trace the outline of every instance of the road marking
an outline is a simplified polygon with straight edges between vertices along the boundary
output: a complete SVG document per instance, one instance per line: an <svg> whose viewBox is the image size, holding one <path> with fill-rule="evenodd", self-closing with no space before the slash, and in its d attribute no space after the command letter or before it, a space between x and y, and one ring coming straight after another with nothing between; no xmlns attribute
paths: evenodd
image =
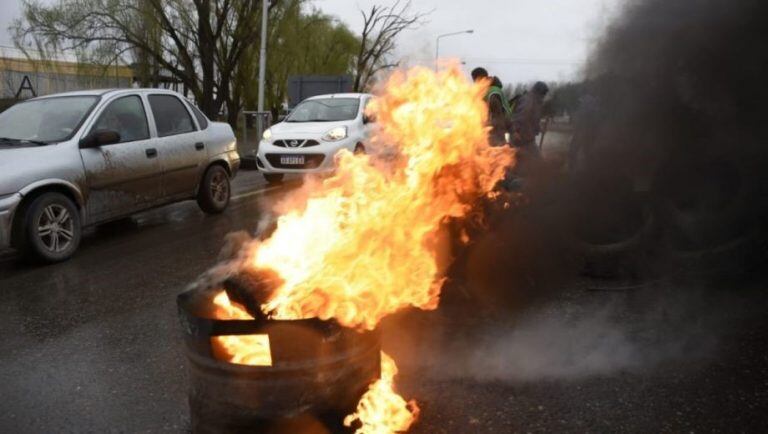
<svg viewBox="0 0 768 434"><path fill-rule="evenodd" d="M231 196L230 199L231 201L235 201L256 195L262 194L271 191L279 189L284 189L288 191L294 188L302 185L301 179L289 179L278 185L271 186L241 194Z"/></svg>
<svg viewBox="0 0 768 434"><path fill-rule="evenodd" d="M231 201L235 201L256 195L265 193L266 192L281 188L282 186L277 185L279 186L274 186L265 188L258 190L253 191L246 193L241 194L232 196L230 199Z"/></svg>

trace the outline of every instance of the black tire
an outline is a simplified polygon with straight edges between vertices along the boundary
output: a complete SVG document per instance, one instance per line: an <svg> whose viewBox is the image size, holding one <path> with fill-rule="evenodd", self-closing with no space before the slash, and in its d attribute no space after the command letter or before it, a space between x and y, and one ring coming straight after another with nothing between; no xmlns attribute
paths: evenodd
<svg viewBox="0 0 768 434"><path fill-rule="evenodd" d="M82 231L79 211L75 204L66 196L60 193L48 192L33 199L28 205L24 207L19 216L20 229L17 233L20 237L18 245L24 258L47 263L53 263L63 261L71 257L77 249L81 239Z"/></svg>
<svg viewBox="0 0 768 434"><path fill-rule="evenodd" d="M576 177L572 179L568 192L569 208L568 219L564 226L566 231L563 235L571 251L583 260L582 274L593 278L631 278L645 273L650 265L649 258L656 239L657 230L656 217L647 197L634 191L632 180L628 175L610 173L594 173L586 177Z"/></svg>
<svg viewBox="0 0 768 434"><path fill-rule="evenodd" d="M284 174L280 173L263 173L263 175L266 180L269 184L278 184L282 182L284 177Z"/></svg>
<svg viewBox="0 0 768 434"><path fill-rule="evenodd" d="M229 175L225 168L219 165L213 165L206 170L198 189L197 202L202 211L209 214L217 214L223 212L227 207L229 203L231 195L231 189Z"/></svg>
<svg viewBox="0 0 768 434"><path fill-rule="evenodd" d="M366 154L366 150L363 144L358 143L355 148L353 154L354 152L354 155Z"/></svg>

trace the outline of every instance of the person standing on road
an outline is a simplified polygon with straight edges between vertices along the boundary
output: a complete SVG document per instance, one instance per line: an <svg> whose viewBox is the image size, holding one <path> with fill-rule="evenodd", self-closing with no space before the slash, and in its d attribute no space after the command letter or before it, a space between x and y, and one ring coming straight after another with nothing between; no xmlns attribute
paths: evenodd
<svg viewBox="0 0 768 434"><path fill-rule="evenodd" d="M568 166L571 171L581 169L590 163L593 145L597 136L597 132L599 128L599 101L588 90L579 98L579 105L573 116L574 133L569 147L568 162Z"/></svg>
<svg viewBox="0 0 768 434"><path fill-rule="evenodd" d="M487 82L489 85L485 96L485 100L488 106L488 124L491 128L489 135L489 140L492 146L500 146L506 143L506 134L508 131L509 118L511 111L504 95L501 81L496 77L489 76L485 68L479 67L474 69L471 73L472 78L474 82Z"/></svg>
<svg viewBox="0 0 768 434"><path fill-rule="evenodd" d="M536 82L530 92L528 92L521 97L512 116L513 140L513 144L522 150L533 155L538 155L538 148L536 145L536 137L541 131L541 122L543 107L543 102L549 90L548 86L542 82Z"/></svg>

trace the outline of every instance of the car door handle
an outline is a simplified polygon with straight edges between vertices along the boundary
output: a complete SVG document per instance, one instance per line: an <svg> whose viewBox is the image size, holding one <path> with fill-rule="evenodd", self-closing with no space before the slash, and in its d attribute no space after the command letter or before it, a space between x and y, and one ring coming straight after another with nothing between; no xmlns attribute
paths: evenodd
<svg viewBox="0 0 768 434"><path fill-rule="evenodd" d="M145 150L145 151L147 158L153 158L157 157L158 154L157 149L153 148L149 148Z"/></svg>
<svg viewBox="0 0 768 434"><path fill-rule="evenodd" d="M203 142L198 142L194 144L196 150L203 150L205 146Z"/></svg>

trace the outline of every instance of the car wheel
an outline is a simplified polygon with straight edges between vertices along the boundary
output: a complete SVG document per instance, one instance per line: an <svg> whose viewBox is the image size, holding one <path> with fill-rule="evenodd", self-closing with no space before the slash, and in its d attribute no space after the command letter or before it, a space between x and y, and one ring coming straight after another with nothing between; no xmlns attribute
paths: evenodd
<svg viewBox="0 0 768 434"><path fill-rule="evenodd" d="M356 155L365 154L366 152L365 146L359 143L355 146L354 153Z"/></svg>
<svg viewBox="0 0 768 434"><path fill-rule="evenodd" d="M278 184L282 182L284 177L284 174L280 173L263 173L264 177L269 184Z"/></svg>
<svg viewBox="0 0 768 434"><path fill-rule="evenodd" d="M81 237L81 228L79 211L73 202L63 194L52 192L42 194L36 198L26 207L21 216L22 229L21 233L20 248L24 257L50 263L62 261L71 257L79 245Z"/></svg>
<svg viewBox="0 0 768 434"><path fill-rule="evenodd" d="M230 200L231 194L229 175L223 167L219 165L212 165L205 173L198 190L197 202L202 211L211 214L215 214L223 212L226 208Z"/></svg>

